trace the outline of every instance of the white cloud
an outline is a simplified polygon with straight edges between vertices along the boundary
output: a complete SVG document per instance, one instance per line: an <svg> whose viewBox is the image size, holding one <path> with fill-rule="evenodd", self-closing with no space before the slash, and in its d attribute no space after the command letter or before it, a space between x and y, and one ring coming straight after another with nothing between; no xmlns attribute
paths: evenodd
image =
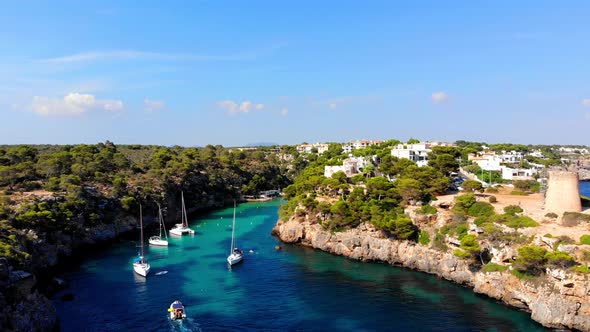
<svg viewBox="0 0 590 332"><path fill-rule="evenodd" d="M81 63L100 61L142 60L177 61L232 61L253 60L261 56L272 54L277 50L284 47L284 42L253 50L243 51L231 54L220 54L216 55L187 53L162 53L145 51L129 50L94 51L77 53L73 54L50 58L40 59L36 62L58 64Z"/></svg>
<svg viewBox="0 0 590 332"><path fill-rule="evenodd" d="M218 107L222 109L224 109L230 113L235 113L238 109L238 104L230 100L225 100L217 103Z"/></svg>
<svg viewBox="0 0 590 332"><path fill-rule="evenodd" d="M337 104L335 103L329 103L328 107L331 109L335 109L337 108Z"/></svg>
<svg viewBox="0 0 590 332"><path fill-rule="evenodd" d="M441 92L436 92L431 95L432 102L436 104L439 104L447 102L449 100L449 96L447 93L440 91Z"/></svg>
<svg viewBox="0 0 590 332"><path fill-rule="evenodd" d="M39 96L34 96L31 106L31 110L38 115L47 116L57 116L80 115L92 110L100 110L112 112L120 111L124 109L124 105L122 101L118 100L102 100L96 99L94 95L89 94L71 93L61 98L54 98Z"/></svg>
<svg viewBox="0 0 590 332"><path fill-rule="evenodd" d="M153 112L158 111L164 108L165 107L165 103L163 101L159 100L155 100L147 99L148 98L144 99L144 111L147 112Z"/></svg>
<svg viewBox="0 0 590 332"><path fill-rule="evenodd" d="M247 114L253 110L260 110L264 109L265 105L261 103L254 103L248 100L242 102L238 104L238 103L231 100L225 100L217 103L218 107L225 110L230 114L243 113Z"/></svg>
<svg viewBox="0 0 590 332"><path fill-rule="evenodd" d="M252 105L253 104L249 101L245 101L241 103L239 107L239 110L245 113L249 113L250 112L250 108Z"/></svg>
<svg viewBox="0 0 590 332"><path fill-rule="evenodd" d="M582 101L582 105L585 106L586 106L590 107L590 99L583 99Z"/></svg>
<svg viewBox="0 0 590 332"><path fill-rule="evenodd" d="M281 115L283 116L287 116L289 111L287 108L283 108L281 111Z"/></svg>

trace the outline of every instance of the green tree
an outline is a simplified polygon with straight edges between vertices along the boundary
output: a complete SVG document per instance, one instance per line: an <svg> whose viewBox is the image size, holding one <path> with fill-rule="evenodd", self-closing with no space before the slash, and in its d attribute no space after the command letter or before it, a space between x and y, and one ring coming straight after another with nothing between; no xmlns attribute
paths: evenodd
<svg viewBox="0 0 590 332"><path fill-rule="evenodd" d="M547 250L543 248L530 245L526 245L528 246L523 246L518 249L518 256L515 262L515 266L519 271L533 275L537 275L543 272L547 262Z"/></svg>
<svg viewBox="0 0 590 332"><path fill-rule="evenodd" d="M421 185L419 181L413 179L405 178L401 178L396 181L395 184L399 194L402 198L403 202L410 204L415 203L422 198L423 193L421 189Z"/></svg>
<svg viewBox="0 0 590 332"><path fill-rule="evenodd" d="M473 180L467 180L462 183L463 190L467 191L468 192L478 191L482 191L483 187L481 183L477 181Z"/></svg>
<svg viewBox="0 0 590 332"><path fill-rule="evenodd" d="M449 154L437 154L434 159L429 160L429 166L433 167L440 172L445 175L449 175L450 173L458 170L459 166L458 162L453 155Z"/></svg>

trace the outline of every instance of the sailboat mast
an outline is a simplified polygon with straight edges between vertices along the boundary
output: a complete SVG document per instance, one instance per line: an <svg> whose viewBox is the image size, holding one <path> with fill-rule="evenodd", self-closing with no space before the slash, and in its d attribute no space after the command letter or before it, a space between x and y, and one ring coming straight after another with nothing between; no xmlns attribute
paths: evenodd
<svg viewBox="0 0 590 332"><path fill-rule="evenodd" d="M158 202L158 209L159 229L159 234L160 240L162 237L162 216L160 204Z"/></svg>
<svg viewBox="0 0 590 332"><path fill-rule="evenodd" d="M183 192L181 192L182 212L181 219L182 217L182 223L183 227L188 227L188 224L187 220L185 204L184 199Z"/></svg>
<svg viewBox="0 0 590 332"><path fill-rule="evenodd" d="M234 199L234 210L233 214L232 231L232 238L231 243L230 254L232 254L234 249L235 243L235 239L234 241L235 235L234 237L235 231L236 212L236 203Z"/></svg>
<svg viewBox="0 0 590 332"><path fill-rule="evenodd" d="M141 262L143 263L145 262L144 245L143 227L142 214L142 207L140 202L140 227L141 245Z"/></svg>

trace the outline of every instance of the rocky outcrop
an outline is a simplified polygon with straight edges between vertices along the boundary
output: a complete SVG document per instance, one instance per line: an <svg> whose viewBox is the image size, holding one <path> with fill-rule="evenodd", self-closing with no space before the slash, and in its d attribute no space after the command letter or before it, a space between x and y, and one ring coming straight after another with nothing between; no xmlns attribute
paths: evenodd
<svg viewBox="0 0 590 332"><path fill-rule="evenodd" d="M273 234L279 237L284 242L300 244L362 261L378 261L398 265L439 276L445 279L471 287L475 292L484 294L514 307L530 311L532 318L547 327L562 329L575 329L590 332L590 277L586 275L568 273L568 272L549 274L534 281L521 280L509 273L495 272L489 273L473 272L465 260L456 257L451 253L446 253L407 241L399 241L389 238L382 232L367 224L362 224L357 228L335 233L325 230L318 224L293 218L285 222L279 220L273 230ZM506 252L504 256L512 256L513 252Z"/></svg>

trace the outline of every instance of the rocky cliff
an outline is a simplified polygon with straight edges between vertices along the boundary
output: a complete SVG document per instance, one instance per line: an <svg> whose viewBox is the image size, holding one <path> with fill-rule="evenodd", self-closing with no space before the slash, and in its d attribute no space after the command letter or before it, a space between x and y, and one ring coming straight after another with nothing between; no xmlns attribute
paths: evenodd
<svg viewBox="0 0 590 332"><path fill-rule="evenodd" d="M531 312L531 318L547 327L562 329L575 329L590 332L590 277L586 275L568 273L564 271L549 271L548 275L533 281L520 280L508 272L473 272L465 260L456 257L451 253L446 253L407 241L399 241L388 238L384 233L367 224L362 224L356 228L341 232L332 233L324 229L318 224L303 220L292 218L287 221L278 221L272 232L284 242L300 244L361 261L378 261L401 266L436 275L448 280L471 287L474 291L501 301L508 305Z"/></svg>

